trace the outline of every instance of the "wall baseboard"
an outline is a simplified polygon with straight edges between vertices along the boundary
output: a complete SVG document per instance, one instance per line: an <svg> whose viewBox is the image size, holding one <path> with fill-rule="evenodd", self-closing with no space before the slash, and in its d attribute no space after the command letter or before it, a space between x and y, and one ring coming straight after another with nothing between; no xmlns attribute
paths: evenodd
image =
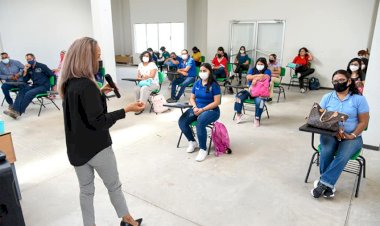
<svg viewBox="0 0 380 226"><path fill-rule="evenodd" d="M380 150L380 147L379 146L375 146L371 145L363 144L363 148L371 150L378 151Z"/></svg>

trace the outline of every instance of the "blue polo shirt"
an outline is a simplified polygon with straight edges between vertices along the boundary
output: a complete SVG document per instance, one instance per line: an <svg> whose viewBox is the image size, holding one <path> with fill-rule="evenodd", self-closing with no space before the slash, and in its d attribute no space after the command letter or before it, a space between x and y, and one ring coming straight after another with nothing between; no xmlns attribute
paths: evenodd
<svg viewBox="0 0 380 226"><path fill-rule="evenodd" d="M7 81L12 81L14 80L10 80L10 77L16 74L17 74L24 69L24 65L19 61L10 59L8 64L4 64L3 62L0 62L0 79L3 79Z"/></svg>
<svg viewBox="0 0 380 226"><path fill-rule="evenodd" d="M323 109L327 109L329 111L335 111L346 114L350 117L347 120L344 124L344 131L347 133L353 133L359 123L358 116L360 114L369 112L369 107L365 97L357 94L352 95L348 94L342 102L335 91L329 93L324 95L320 103L320 105Z"/></svg>
<svg viewBox="0 0 380 226"><path fill-rule="evenodd" d="M239 55L238 58L238 63L241 64L245 63L248 59L249 61L249 58L247 54L243 55L245 56Z"/></svg>
<svg viewBox="0 0 380 226"><path fill-rule="evenodd" d="M221 90L219 85L215 82L210 86L209 92L205 92L207 91L207 85L205 86L202 85L202 80L200 79L194 83L193 89L192 87L192 92L195 96L195 101L196 105L198 108L202 108L213 102L214 102L214 96L219 95L221 94Z"/></svg>
<svg viewBox="0 0 380 226"><path fill-rule="evenodd" d="M50 87L50 78L51 76L55 76L53 72L44 64L37 62L36 61L34 68L32 67L29 68L25 77L27 77L28 81L30 79L32 79L33 83L33 86L43 86L47 88L48 90Z"/></svg>
<svg viewBox="0 0 380 226"><path fill-rule="evenodd" d="M261 73L255 68L251 68L248 72L248 74L252 75L259 74ZM271 74L272 74L270 70L268 69L267 68L264 72L264 74L270 75L269 76L271 81ZM253 81L248 81L248 86L251 86L252 82Z"/></svg>
<svg viewBox="0 0 380 226"><path fill-rule="evenodd" d="M188 77L196 77L196 65L194 59L189 56L189 58L185 61L180 61L179 68L179 69L183 69L187 67L188 66L190 66L190 68L187 73L188 73Z"/></svg>

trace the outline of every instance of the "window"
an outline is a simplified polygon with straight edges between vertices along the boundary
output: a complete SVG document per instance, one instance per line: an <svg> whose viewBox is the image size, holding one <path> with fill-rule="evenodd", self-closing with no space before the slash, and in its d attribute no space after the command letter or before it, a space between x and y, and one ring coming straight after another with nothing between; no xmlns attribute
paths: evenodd
<svg viewBox="0 0 380 226"><path fill-rule="evenodd" d="M184 23L160 23L156 24L134 24L134 48L135 53L141 53L150 47L154 50L158 50L161 46L165 46L169 52L174 52L179 53L184 47Z"/></svg>

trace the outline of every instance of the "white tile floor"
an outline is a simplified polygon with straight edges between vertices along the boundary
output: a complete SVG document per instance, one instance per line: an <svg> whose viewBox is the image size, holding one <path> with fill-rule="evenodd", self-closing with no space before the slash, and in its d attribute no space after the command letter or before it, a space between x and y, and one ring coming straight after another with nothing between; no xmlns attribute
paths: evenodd
<svg viewBox="0 0 380 226"><path fill-rule="evenodd" d="M188 154L184 151L187 144L184 139L179 149L175 148L179 133L177 122L181 111L177 109L160 115L145 113L138 116L128 114L126 119L119 121L111 130L119 171L127 201L132 214L137 217L144 217L144 226L189 226L194 225L221 226L240 225L245 226L260 225L375 225L380 225L380 159L379 152L364 150L364 155L367 160L367 178L362 181L359 198L353 198L355 176L343 173L337 185L337 190L335 200L315 199L309 194L313 183L304 184L304 179L312 151L310 147L310 134L299 132L298 127L302 124L313 102L318 101L327 90L321 90L300 94L296 88L291 88L289 92L286 88L287 99L278 103L268 104L270 119L263 115L261 128L253 128L253 112L248 112L248 121L238 125L232 121L234 99L232 95L223 96L221 121L227 126L230 136L233 154L220 157L210 155L202 164L195 161L196 153ZM7 132L11 130L18 159L16 166L23 197L21 202L27 226L72 226L81 225L81 216L79 204L77 179L66 155L62 112L49 106L37 117L38 109L37 105L30 105L26 114L16 121L0 115L5 120ZM101 180L97 178L95 205L98 226L119 224ZM122 99L113 98L108 102L110 110L117 109L134 100L133 84L123 81L118 81L122 92ZM119 77L132 77L135 73L135 67L118 67L117 73ZM318 168L313 168L310 178L311 182L318 177ZM168 97L168 85L166 81L162 91Z"/></svg>

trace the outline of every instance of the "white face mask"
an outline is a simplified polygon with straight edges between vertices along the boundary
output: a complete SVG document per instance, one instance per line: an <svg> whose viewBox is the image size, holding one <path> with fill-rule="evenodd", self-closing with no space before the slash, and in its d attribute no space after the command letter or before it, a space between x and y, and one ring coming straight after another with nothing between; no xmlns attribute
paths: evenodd
<svg viewBox="0 0 380 226"><path fill-rule="evenodd" d="M245 51L244 50L240 50L240 53L243 54L244 54Z"/></svg>
<svg viewBox="0 0 380 226"><path fill-rule="evenodd" d="M147 62L149 62L149 57L144 56L142 59L142 61L146 63Z"/></svg>
<svg viewBox="0 0 380 226"><path fill-rule="evenodd" d="M10 58L5 58L7 59L2 59L2 61L4 64L8 64L10 60L8 59Z"/></svg>
<svg viewBox="0 0 380 226"><path fill-rule="evenodd" d="M187 60L188 59L188 55L187 54L185 55L181 55L181 56L183 60Z"/></svg>
<svg viewBox="0 0 380 226"><path fill-rule="evenodd" d="M209 75L207 72L201 72L200 71L199 76L202 80L204 80L208 79Z"/></svg>
<svg viewBox="0 0 380 226"><path fill-rule="evenodd" d="M264 69L264 65L256 65L256 69L260 71Z"/></svg>
<svg viewBox="0 0 380 226"><path fill-rule="evenodd" d="M359 66L354 65L350 65L350 67L349 67L352 72L357 71L358 71L359 67Z"/></svg>
<svg viewBox="0 0 380 226"><path fill-rule="evenodd" d="M363 71L366 67L366 65L364 64L363 65L362 63L361 68Z"/></svg>
<svg viewBox="0 0 380 226"><path fill-rule="evenodd" d="M159 50L159 53L162 54L164 52L161 50Z"/></svg>

